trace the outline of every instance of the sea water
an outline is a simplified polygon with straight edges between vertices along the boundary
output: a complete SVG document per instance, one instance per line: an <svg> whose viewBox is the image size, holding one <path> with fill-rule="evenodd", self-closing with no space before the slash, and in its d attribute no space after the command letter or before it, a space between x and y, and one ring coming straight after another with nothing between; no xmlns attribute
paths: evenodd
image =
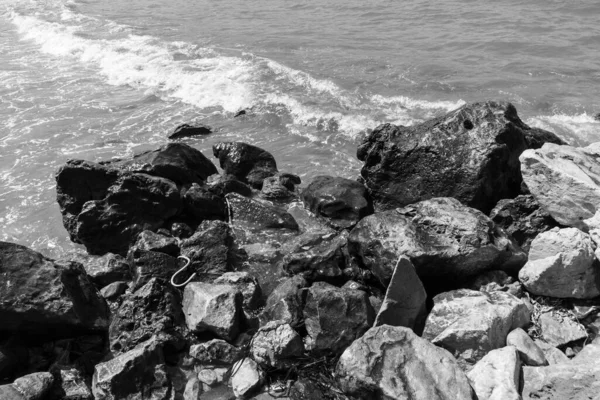
<svg viewBox="0 0 600 400"><path fill-rule="evenodd" d="M305 183L320 173L357 178L361 165L355 155L358 142L381 122L413 125L475 101L500 100L512 101L525 123L553 131L576 146L600 140L600 123L592 117L600 111L600 55L599 2L595 0L500 0L492 1L458 0L368 1L346 0L203 0L193 1L171 0L0 0L0 240L20 242L54 258L80 248L69 241L56 201L54 173L68 159L102 160L125 157L165 144L167 135L181 123L202 122L216 129L211 136L184 140L212 158L211 147L215 142L239 140L257 145L273 153L281 170L300 175ZM248 110L246 116L233 118L238 110Z"/></svg>

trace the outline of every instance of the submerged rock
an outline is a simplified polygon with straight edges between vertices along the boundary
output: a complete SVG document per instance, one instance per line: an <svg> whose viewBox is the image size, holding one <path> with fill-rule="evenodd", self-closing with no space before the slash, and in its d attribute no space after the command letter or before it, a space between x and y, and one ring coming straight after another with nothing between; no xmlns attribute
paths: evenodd
<svg viewBox="0 0 600 400"><path fill-rule="evenodd" d="M176 139L184 137L201 136L208 135L212 133L212 129L210 126L202 124L188 124L187 123L177 126L173 133L168 136L168 139Z"/></svg>
<svg viewBox="0 0 600 400"><path fill-rule="evenodd" d="M340 358L336 368L336 377L342 390L353 398L364 399L457 400L476 399L466 376L449 352L420 338L408 328L383 325L369 329L363 336L346 349Z"/></svg>
<svg viewBox="0 0 600 400"><path fill-rule="evenodd" d="M301 196L306 207L316 214L327 218L335 227L343 229L352 227L361 219L373 212L372 202L366 188L359 182L339 177L325 176L317 176L313 180L302 192Z"/></svg>
<svg viewBox="0 0 600 400"><path fill-rule="evenodd" d="M264 179L274 175L278 172L276 162L273 156L268 152L258 147L241 142L221 142L213 145L213 153L215 157L219 159L220 165L226 174L231 174L241 181L250 185L255 188L261 190Z"/></svg>
<svg viewBox="0 0 600 400"><path fill-rule="evenodd" d="M397 126L390 124L379 125L359 146L356 156L365 163L360 172L378 208L384 210L403 206L434 197L452 197L471 207L478 209L487 214L501 198L515 198L519 193L522 180L519 159L522 152L535 142L547 140L563 142L551 133L531 128L521 121L514 106L509 102L489 102L466 105L441 117L410 127Z"/></svg>

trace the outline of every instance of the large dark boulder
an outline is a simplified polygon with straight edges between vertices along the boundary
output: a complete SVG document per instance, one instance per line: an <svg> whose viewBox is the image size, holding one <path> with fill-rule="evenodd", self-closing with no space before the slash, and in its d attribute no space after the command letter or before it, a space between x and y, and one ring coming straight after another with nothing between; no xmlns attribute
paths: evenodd
<svg viewBox="0 0 600 400"><path fill-rule="evenodd" d="M195 123L196 124L187 124L187 123L178 126L168 137L168 139L177 139L185 137L201 136L208 135L212 132L212 128L207 125Z"/></svg>
<svg viewBox="0 0 600 400"><path fill-rule="evenodd" d="M199 151L192 147L181 143L170 143L156 150L147 151L135 155L132 159L111 161L106 164L123 172L132 172L143 173L168 179L178 184L204 183L209 176L218 172L214 164Z"/></svg>
<svg viewBox="0 0 600 400"><path fill-rule="evenodd" d="M356 181L339 177L325 176L317 176L313 180L302 192L301 197L306 207L316 214L328 218L333 225L338 228L349 228L355 225L359 220L368 215L373 213L373 205L367 190L364 185Z"/></svg>
<svg viewBox="0 0 600 400"><path fill-rule="evenodd" d="M192 186L182 191L182 195L185 212L195 220L201 221L206 220L227 220L227 206L224 197L215 194L206 187L201 186L197 184L193 184Z"/></svg>
<svg viewBox="0 0 600 400"><path fill-rule="evenodd" d="M249 230L260 231L270 228L284 228L292 230L298 230L299 226L293 216L286 211L277 207L266 201L260 201L244 197L236 193L229 193L226 197L229 207L231 222L235 225Z"/></svg>
<svg viewBox="0 0 600 400"><path fill-rule="evenodd" d="M249 184L253 187L260 190L262 188L263 180L274 175L278 172L276 162L273 156L268 152L258 147L241 142L221 142L213 145L213 153L215 157L219 159L220 165L226 174L231 174L243 182Z"/></svg>
<svg viewBox="0 0 600 400"><path fill-rule="evenodd" d="M69 337L83 332L104 330L108 328L109 310L105 301L100 295L81 264L74 262L55 262L26 247L12 243L0 242L0 332L10 332L28 335L43 335L47 337Z"/></svg>
<svg viewBox="0 0 600 400"><path fill-rule="evenodd" d="M119 255L111 253L107 253L102 256L93 256L86 254L76 253L72 253L67 255L64 259L81 263L84 267L87 274L95 285L100 289L114 282L131 280L130 266L125 258Z"/></svg>
<svg viewBox="0 0 600 400"><path fill-rule="evenodd" d="M180 266L177 258L161 252L142 250L134 247L129 251L128 260L131 266L131 270L133 278L132 289L135 290L143 286L153 278L157 278L165 282L170 282L171 278L183 265Z"/></svg>
<svg viewBox="0 0 600 400"><path fill-rule="evenodd" d="M373 272L385 288L389 283L399 256L404 255L409 257L426 287L430 285L440 285L445 288L458 286L464 283L465 279L492 268L500 268L513 271L521 267L526 261L526 255L517 245L482 212L464 205L452 198L435 198L397 209L374 214L361 220L350 233L348 241L349 252L358 262L360 266Z"/></svg>
<svg viewBox="0 0 600 400"><path fill-rule="evenodd" d="M490 102L466 105L441 117L411 127L397 126L390 124L379 125L359 146L357 156L364 164L361 173L378 209L384 210L403 206L434 197L454 197L469 206L488 213L500 199L517 197L522 181L519 158L520 154L530 146L538 146L541 141L559 139L551 133L531 128L521 121L514 106L508 102Z"/></svg>

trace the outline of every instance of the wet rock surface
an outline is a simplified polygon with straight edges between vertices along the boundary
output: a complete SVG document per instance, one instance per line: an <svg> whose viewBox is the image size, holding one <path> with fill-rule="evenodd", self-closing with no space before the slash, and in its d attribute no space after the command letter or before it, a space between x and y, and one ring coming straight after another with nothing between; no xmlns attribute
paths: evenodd
<svg viewBox="0 0 600 400"><path fill-rule="evenodd" d="M226 174L231 174L241 181L250 185L255 188L261 190L264 179L274 175L278 172L276 162L273 156L268 152L258 147L241 142L221 142L213 145L213 153L215 157L219 159L220 165Z"/></svg>

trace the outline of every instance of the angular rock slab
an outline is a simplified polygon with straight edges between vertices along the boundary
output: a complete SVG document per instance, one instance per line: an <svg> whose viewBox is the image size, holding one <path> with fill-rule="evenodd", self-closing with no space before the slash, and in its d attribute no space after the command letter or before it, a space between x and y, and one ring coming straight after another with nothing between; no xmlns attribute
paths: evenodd
<svg viewBox="0 0 600 400"><path fill-rule="evenodd" d="M344 351L337 365L335 375L343 392L357 399L382 399L439 400L476 399L466 376L450 353L420 338L408 328L383 325L369 329L365 334Z"/></svg>
<svg viewBox="0 0 600 400"><path fill-rule="evenodd" d="M589 235L575 228L554 229L540 234L532 242L529 254L529 260L519 272L519 279L528 291L533 294L552 297L589 299L600 295L600 265L595 256L593 243Z"/></svg>
<svg viewBox="0 0 600 400"><path fill-rule="evenodd" d="M384 299L382 304L375 319L374 326L384 325L397 326L403 326L409 328L418 333L422 331L426 315L426 306L427 294L409 258L405 256L401 256L398 260Z"/></svg>
<svg viewBox="0 0 600 400"><path fill-rule="evenodd" d="M531 192L546 211L558 222L563 225L584 228L584 220L593 217L600 207L600 151L593 145L583 148L547 143L541 149L524 151L520 157L522 174L524 181Z"/></svg>
<svg viewBox="0 0 600 400"><path fill-rule="evenodd" d="M521 121L513 105L505 102L487 102L466 105L441 117L410 127L397 126L390 124L379 125L359 146L357 156L364 164L361 173L378 209L391 209L435 197L454 197L469 206L488 213L500 199L516 197L519 193L522 180L520 168L519 157L529 145L527 137L536 135L539 130L531 128ZM556 136L549 132L546 139L561 142Z"/></svg>
<svg viewBox="0 0 600 400"><path fill-rule="evenodd" d="M427 319L423 334L423 338L450 351L465 369L468 369L492 350L505 346L508 333L516 328L527 326L530 322L531 312L523 301L505 292L481 292L462 289L441 294L434 297L434 306Z"/></svg>
<svg viewBox="0 0 600 400"><path fill-rule="evenodd" d="M209 331L226 340L233 340L239 332L242 313L243 296L235 286L222 284L220 285L197 282L191 282L185 287L183 299L183 309L187 325L190 330L197 333Z"/></svg>
<svg viewBox="0 0 600 400"><path fill-rule="evenodd" d="M109 322L109 308L86 273L82 265L76 262L55 262L24 246L0 241L0 331L16 332L35 335L40 334L50 337L72 337L76 332L107 329Z"/></svg>
<svg viewBox="0 0 600 400"><path fill-rule="evenodd" d="M508 346L503 348L490 351L487 355L480 360L467 375L476 393L479 400L521 400L519 393L519 387L520 369L521 365L516 347Z"/></svg>
<svg viewBox="0 0 600 400"><path fill-rule="evenodd" d="M474 275L493 268L515 269L520 267L526 262L526 256L502 230L496 228L495 224L480 211L463 205L457 199L447 198L434 198L402 208L374 214L361 220L350 233L348 243L349 252L366 268L372 271L386 288L392 276L399 255L407 255L415 266L419 276L427 286L427 281L431 281L435 284L446 283L450 286Z"/></svg>
<svg viewBox="0 0 600 400"><path fill-rule="evenodd" d="M317 215L328 218L332 225L338 228L345 229L354 226L359 220L373 212L372 202L368 192L364 185L356 181L340 177L324 176L317 176L313 180L302 192L301 197L307 208Z"/></svg>
<svg viewBox="0 0 600 400"><path fill-rule="evenodd" d="M523 400L581 400L598 399L600 391L600 364L596 362L594 363L582 363L567 362L543 367L523 367L523 383L522 396Z"/></svg>
<svg viewBox="0 0 600 400"><path fill-rule="evenodd" d="M255 361L249 358L244 359L239 361L232 367L231 385L234 393L237 398L243 398L249 395L253 392L259 389L263 382L264 378L264 373Z"/></svg>
<svg viewBox="0 0 600 400"><path fill-rule="evenodd" d="M535 343L524 330L520 328L516 328L507 335L507 346L514 346L518 351L520 359L525 365L534 366L544 366L549 364L542 350Z"/></svg>
<svg viewBox="0 0 600 400"><path fill-rule="evenodd" d="M587 333L584 327L569 318L564 318L551 312L544 312L539 317L539 322L542 332L542 338L551 345L556 347L563 346L571 342L581 340L587 338Z"/></svg>
<svg viewBox="0 0 600 400"><path fill-rule="evenodd" d="M301 336L288 324L281 321L273 321L260 328L254 336L251 343L250 353L255 361L264 366L279 368L284 368L290 365L292 359L301 356L304 351L304 345Z"/></svg>
<svg viewBox="0 0 600 400"><path fill-rule="evenodd" d="M300 290L308 286L308 282L301 276L293 276L282 281L273 291L266 300L266 304L262 312L259 317L261 326L265 326L268 322L277 320L287 322L293 327L297 327L301 325L303 321L303 302Z"/></svg>
<svg viewBox="0 0 600 400"><path fill-rule="evenodd" d="M317 282L307 289L306 303L303 311L307 335L305 342L307 350L316 355L341 353L344 349L371 327L375 316L366 293L362 291L339 288L324 282Z"/></svg>

